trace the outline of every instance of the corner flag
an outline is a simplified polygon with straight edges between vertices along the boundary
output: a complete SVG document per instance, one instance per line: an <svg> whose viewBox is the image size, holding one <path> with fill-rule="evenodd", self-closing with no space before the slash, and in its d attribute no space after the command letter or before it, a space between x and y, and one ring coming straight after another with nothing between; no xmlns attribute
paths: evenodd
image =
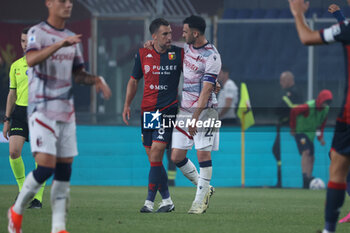
<svg viewBox="0 0 350 233"><path fill-rule="evenodd" d="M249 96L246 84L245 83L241 83L241 96L239 104L239 108L237 112L237 114L241 121L241 185L243 189L245 186L245 130L251 126L254 125L255 122L251 107Z"/></svg>
<svg viewBox="0 0 350 233"><path fill-rule="evenodd" d="M251 107L250 100L246 84L245 83L241 83L241 96L239 104L239 109L238 107L237 115L240 119L241 121L242 129L245 130L249 128L251 126L255 124L255 122L253 114Z"/></svg>

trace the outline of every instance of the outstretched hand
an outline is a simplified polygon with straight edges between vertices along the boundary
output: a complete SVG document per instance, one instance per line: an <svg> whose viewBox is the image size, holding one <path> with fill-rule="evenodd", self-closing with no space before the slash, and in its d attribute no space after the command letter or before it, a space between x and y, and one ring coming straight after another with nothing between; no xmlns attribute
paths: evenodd
<svg viewBox="0 0 350 233"><path fill-rule="evenodd" d="M81 41L82 34L80 34L78 35L70 36L65 38L65 39L61 41L62 45L62 47L66 47L71 46L75 44L80 43Z"/></svg>
<svg viewBox="0 0 350 233"><path fill-rule="evenodd" d="M309 4L308 0L306 3L304 0L288 0L289 2L291 12L293 16L296 16L300 14L304 14L308 9L309 8Z"/></svg>
<svg viewBox="0 0 350 233"><path fill-rule="evenodd" d="M130 117L130 107L128 106L124 106L124 109L122 114L124 123L127 125L129 125L128 119L129 121Z"/></svg>
<svg viewBox="0 0 350 233"><path fill-rule="evenodd" d="M328 8L328 12L332 13L333 14L335 12L340 10L340 7L339 6L335 4L331 4Z"/></svg>
<svg viewBox="0 0 350 233"><path fill-rule="evenodd" d="M8 134L10 130L10 126L9 121L5 121L7 122L4 122L3 131L3 135L6 140L9 140L8 135Z"/></svg>
<svg viewBox="0 0 350 233"><path fill-rule="evenodd" d="M144 48L146 48L152 50L153 48L153 44L155 43L151 40L149 40L144 43Z"/></svg>
<svg viewBox="0 0 350 233"><path fill-rule="evenodd" d="M216 82L216 84L214 88L214 92L216 95L220 92L221 88L221 84L218 82Z"/></svg>
<svg viewBox="0 0 350 233"><path fill-rule="evenodd" d="M322 137L320 140L320 144L323 146L326 144L324 139Z"/></svg>
<svg viewBox="0 0 350 233"><path fill-rule="evenodd" d="M96 92L102 92L103 98L107 100L111 97L112 93L108 85L105 81L103 77L99 76L98 76L96 81L95 84Z"/></svg>

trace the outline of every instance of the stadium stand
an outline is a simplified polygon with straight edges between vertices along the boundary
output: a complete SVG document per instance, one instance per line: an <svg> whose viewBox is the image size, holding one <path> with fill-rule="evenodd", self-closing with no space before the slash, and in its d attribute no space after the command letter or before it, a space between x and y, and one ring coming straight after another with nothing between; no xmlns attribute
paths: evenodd
<svg viewBox="0 0 350 233"><path fill-rule="evenodd" d="M289 9L287 8L279 8L265 9L259 8L253 9L243 8L245 9L226 8L224 11L222 18L225 19L264 19L262 18L269 19L288 18L292 19L292 15ZM319 18L333 18L332 15L327 12L327 9L319 8L310 8L306 13L306 17L309 18L313 17L313 15L315 15ZM350 15L350 9L344 7L344 11L345 15Z"/></svg>

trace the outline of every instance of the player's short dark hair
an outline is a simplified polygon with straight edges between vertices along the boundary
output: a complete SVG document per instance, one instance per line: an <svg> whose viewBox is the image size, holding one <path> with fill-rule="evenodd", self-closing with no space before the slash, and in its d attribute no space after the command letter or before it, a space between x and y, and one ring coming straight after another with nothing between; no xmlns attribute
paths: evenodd
<svg viewBox="0 0 350 233"><path fill-rule="evenodd" d="M22 30L22 34L23 34L27 35L30 28L31 27L27 27Z"/></svg>
<svg viewBox="0 0 350 233"><path fill-rule="evenodd" d="M163 18L156 18L158 19L154 19L151 23L149 27L149 32L150 30L151 35L158 31L158 30L160 27L161 26L168 26L170 25L168 21L167 21Z"/></svg>
<svg viewBox="0 0 350 233"><path fill-rule="evenodd" d="M206 23L204 19L203 18L199 16L191 15L191 16L186 18L183 22L183 24L188 24L190 29L196 29L203 35L205 32L206 27Z"/></svg>
<svg viewBox="0 0 350 233"><path fill-rule="evenodd" d="M221 68L222 72L229 73L230 73L230 71L228 67L224 65L223 64Z"/></svg>

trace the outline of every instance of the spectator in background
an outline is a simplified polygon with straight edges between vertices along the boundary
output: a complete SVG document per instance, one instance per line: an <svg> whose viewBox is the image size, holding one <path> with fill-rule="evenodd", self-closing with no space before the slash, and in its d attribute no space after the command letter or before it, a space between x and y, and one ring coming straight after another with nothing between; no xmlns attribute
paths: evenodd
<svg viewBox="0 0 350 233"><path fill-rule="evenodd" d="M293 73L289 71L285 71L281 73L280 78L280 85L282 89L283 93L280 100L277 110L278 119L278 123L281 125L288 125L290 113L291 108L297 104L303 103L301 96L295 84L294 77Z"/></svg>
<svg viewBox="0 0 350 233"><path fill-rule="evenodd" d="M235 112L238 101L238 89L234 81L229 78L229 70L228 68L223 66L219 74L218 79L222 86L223 87L218 96L218 102L219 118L222 122L223 125L234 125L236 122L236 114Z"/></svg>
<svg viewBox="0 0 350 233"><path fill-rule="evenodd" d="M308 101L304 104L296 106L291 110L290 121L291 134L295 137L299 152L302 157L301 164L302 168L303 186L304 189L308 189L311 181L313 179L312 174L314 163L314 142L313 144L317 129L320 132L317 137L323 147L325 143L323 136L323 133L326 123L329 110L329 106L332 100L332 93L328 90L322 90L319 94L316 100L312 100Z"/></svg>
<svg viewBox="0 0 350 233"><path fill-rule="evenodd" d="M277 182L276 187L282 187L281 154L280 131L280 127L283 125L288 125L289 121L290 109L297 104L302 103L302 99L295 84L294 80L294 76L292 72L288 71L283 71L280 76L280 85L282 89L282 94L280 98L279 103L276 109L276 113L278 116L278 121L276 127L276 137L273 146L272 151L277 163Z"/></svg>

